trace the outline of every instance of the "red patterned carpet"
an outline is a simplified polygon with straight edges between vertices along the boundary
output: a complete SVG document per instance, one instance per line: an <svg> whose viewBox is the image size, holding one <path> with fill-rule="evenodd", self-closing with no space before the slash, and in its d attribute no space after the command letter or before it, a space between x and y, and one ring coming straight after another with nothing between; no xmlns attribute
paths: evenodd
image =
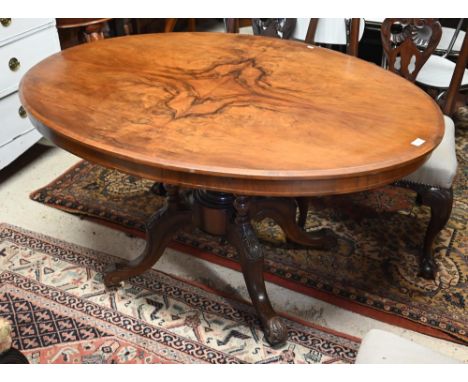
<svg viewBox="0 0 468 382"><path fill-rule="evenodd" d="M396 325L455 342L468 343L468 259L467 255L468 173L468 151L466 130L457 130L458 172L454 186L454 204L450 220L437 239L434 248L438 272L435 282L418 277L418 258L429 216L428 208L415 205L415 195L410 191L393 187L386 187L378 190L342 196L313 198L306 228L329 227L339 235L339 249L333 252L304 249L287 243L280 228L268 220L256 224L256 229L264 247L266 258L265 279L283 286L324 300L353 311ZM153 182L82 161L50 184L31 194L32 199L56 208L82 215L107 225L141 236L145 221L163 205L165 199L151 192ZM171 247L236 270L240 269L235 250L216 238L196 231L180 233Z"/></svg>
<svg viewBox="0 0 468 382"><path fill-rule="evenodd" d="M454 203L451 219L435 242L435 259L439 270L435 282L418 277L418 257L429 216L428 208L414 205L414 194L410 191L392 187L387 187L374 191L343 196L317 198L313 199L306 228L329 227L339 235L339 250L332 253L295 247L286 242L281 230L273 222L266 220L255 225L266 254L266 279L280 285L324 300L353 311L399 326L456 342L468 343L468 317L467 313L468 289L467 232L468 191L467 163L468 153L465 136L461 135L457 139L459 170L454 188ZM82 161L50 184L30 195L33 200L70 212L80 214L104 224L142 236L144 222L163 205L164 199L151 192L152 182ZM176 249L234 269L240 269L234 249L214 237L198 232L181 232L172 246Z"/></svg>
<svg viewBox="0 0 468 382"><path fill-rule="evenodd" d="M289 330L288 343L281 349L272 349L265 341L252 307L244 303L218 295L213 291L179 280L160 272L151 271L114 291L107 291L102 282L101 270L116 259L109 255L84 248L5 224L0 224L0 316L12 322L14 339L13 346L23 352L31 363L353 363L360 340L339 333L284 318Z"/></svg>

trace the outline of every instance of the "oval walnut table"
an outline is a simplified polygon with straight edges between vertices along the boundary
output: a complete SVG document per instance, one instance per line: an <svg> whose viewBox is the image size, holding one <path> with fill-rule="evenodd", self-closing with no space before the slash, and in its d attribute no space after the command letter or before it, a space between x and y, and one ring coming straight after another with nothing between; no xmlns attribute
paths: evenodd
<svg viewBox="0 0 468 382"><path fill-rule="evenodd" d="M420 167L441 140L444 130L442 116L436 104L422 91L407 81L372 64L332 51L296 42L244 35L208 33L170 33L117 38L75 47L52 56L32 68L21 81L20 95L29 117L42 134L59 146L81 157L108 167L164 183L168 191L167 206L147 223L147 248L135 261L116 266L105 275L106 285L114 285L132 276L140 274L154 265L175 233L181 228L195 226L215 235L223 235L238 251L248 291L262 323L266 339L273 345L282 345L287 337L287 329L272 308L264 285L262 249L250 223L251 219L274 218L292 242L313 247L334 247L335 237L325 230L306 232L296 224L296 197L348 193L374 188L398 180ZM425 143L413 145L418 138Z"/></svg>

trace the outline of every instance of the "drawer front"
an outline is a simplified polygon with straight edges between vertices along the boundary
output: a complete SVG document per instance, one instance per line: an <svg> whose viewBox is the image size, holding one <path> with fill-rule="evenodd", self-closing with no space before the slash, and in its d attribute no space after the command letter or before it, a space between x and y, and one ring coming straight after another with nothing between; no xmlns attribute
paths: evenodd
<svg viewBox="0 0 468 382"><path fill-rule="evenodd" d="M57 31L55 27L50 27L24 38L13 42L0 48L0 97L3 97L17 90L20 81L22 77L30 68L43 59L54 53L60 51L60 46Z"/></svg>
<svg viewBox="0 0 468 382"><path fill-rule="evenodd" d="M0 46L17 38L21 38L29 33L33 33L35 29L39 29L48 25L55 25L55 19L47 18L4 18L0 20Z"/></svg>
<svg viewBox="0 0 468 382"><path fill-rule="evenodd" d="M7 145L0 147L0 170L12 162L23 153L37 142L39 141L42 136L40 134L36 129L34 129L18 137Z"/></svg>
<svg viewBox="0 0 468 382"><path fill-rule="evenodd" d="M0 147L10 143L12 141L17 137L33 129L35 129L27 117L26 113L22 108L18 93L15 93L0 100Z"/></svg>

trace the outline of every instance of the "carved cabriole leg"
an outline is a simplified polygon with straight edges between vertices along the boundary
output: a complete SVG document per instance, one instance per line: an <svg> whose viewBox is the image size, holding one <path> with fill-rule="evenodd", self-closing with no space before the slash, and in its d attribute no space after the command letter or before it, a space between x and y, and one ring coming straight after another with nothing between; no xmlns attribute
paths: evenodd
<svg viewBox="0 0 468 382"><path fill-rule="evenodd" d="M282 346L287 340L288 332L286 327L273 309L270 302L266 291L263 273L264 258L262 249L250 222L249 205L249 198L243 196L239 196L234 200L234 205L236 213L234 221L229 224L227 236L228 240L238 251L243 274L251 300L260 318L267 341L273 346Z"/></svg>
<svg viewBox="0 0 468 382"><path fill-rule="evenodd" d="M412 189L417 193L417 203L429 206L431 210L431 215L424 239L424 243L420 260L420 267L419 276L429 279L435 279L436 271L436 266L434 261L432 248L435 238L439 232L443 229L450 217L453 201L453 188L445 189L404 181L400 181L394 184L400 187Z"/></svg>
<svg viewBox="0 0 468 382"><path fill-rule="evenodd" d="M152 217L146 227L147 241L145 249L142 254L135 259L125 264L115 264L104 274L104 282L107 287L112 287L131 277L139 275L152 267L160 258L169 242L179 230L192 224L192 215L191 210L184 206L181 200L178 187L170 186L166 185L168 196L167 204L163 212Z"/></svg>
<svg viewBox="0 0 468 382"><path fill-rule="evenodd" d="M259 220L263 219L267 217L273 219L282 229L287 237L291 242L313 248L330 249L336 245L336 238L331 230L325 228L312 232L307 232L300 227L296 222L296 212L297 206L295 200L291 198L259 198L252 202L251 213L252 218Z"/></svg>
<svg viewBox="0 0 468 382"><path fill-rule="evenodd" d="M453 201L453 189L442 189L431 187L418 191L422 204L429 206L431 209L431 218L425 235L422 255L420 262L420 276L421 276L427 279L435 279L436 267L434 260L432 247L435 239L439 232L444 228L450 217Z"/></svg>

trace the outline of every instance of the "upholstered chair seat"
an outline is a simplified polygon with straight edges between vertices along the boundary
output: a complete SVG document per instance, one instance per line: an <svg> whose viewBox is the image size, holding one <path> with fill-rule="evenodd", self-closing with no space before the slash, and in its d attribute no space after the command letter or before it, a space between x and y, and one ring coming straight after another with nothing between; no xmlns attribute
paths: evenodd
<svg viewBox="0 0 468 382"><path fill-rule="evenodd" d="M419 72L416 78L416 82L431 87L441 89L446 89L448 88L455 69L455 63L443 57L435 55L431 55ZM461 84L462 87L468 86L468 70L465 68Z"/></svg>
<svg viewBox="0 0 468 382"><path fill-rule="evenodd" d="M451 118L444 116L445 128L445 132L442 141L432 153L429 159L417 170L402 180L406 181L439 187L449 189L452 185L457 169L457 162L455 146L455 128L454 123Z"/></svg>

